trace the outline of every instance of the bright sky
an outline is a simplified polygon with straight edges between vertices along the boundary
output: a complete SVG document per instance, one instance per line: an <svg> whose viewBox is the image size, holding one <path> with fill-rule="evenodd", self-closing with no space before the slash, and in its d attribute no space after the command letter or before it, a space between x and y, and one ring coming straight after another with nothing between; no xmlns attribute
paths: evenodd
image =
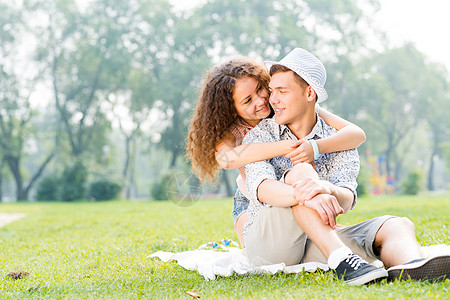
<svg viewBox="0 0 450 300"><path fill-rule="evenodd" d="M406 41L410 41L414 43L419 50L427 55L432 60L446 64L448 70L450 70L450 38L448 38L450 27L450 1L440 0L381 0L381 9L375 18L380 27L387 35L393 46L397 46Z"/></svg>

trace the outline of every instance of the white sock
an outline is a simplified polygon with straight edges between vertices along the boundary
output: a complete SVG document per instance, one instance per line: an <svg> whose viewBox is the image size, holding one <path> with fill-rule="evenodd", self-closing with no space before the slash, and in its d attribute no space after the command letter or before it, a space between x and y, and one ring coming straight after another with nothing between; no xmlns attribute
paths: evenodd
<svg viewBox="0 0 450 300"><path fill-rule="evenodd" d="M327 263L328 261L328 266L332 269L336 269L341 262L342 261L350 255L353 254L353 253L350 248L344 246L344 247L339 248L332 252L329 257Z"/></svg>

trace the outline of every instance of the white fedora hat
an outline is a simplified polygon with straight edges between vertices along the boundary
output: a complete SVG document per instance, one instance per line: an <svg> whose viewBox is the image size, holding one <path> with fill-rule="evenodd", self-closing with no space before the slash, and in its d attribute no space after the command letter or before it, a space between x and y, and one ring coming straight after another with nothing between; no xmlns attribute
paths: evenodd
<svg viewBox="0 0 450 300"><path fill-rule="evenodd" d="M309 52L301 48L296 48L293 50L282 59L278 62L274 61L266 61L264 62L269 71L272 65L281 65L286 67L292 70L306 81L313 88L317 95L317 104L327 99L328 95L324 87L326 80L326 71L324 66L319 59Z"/></svg>

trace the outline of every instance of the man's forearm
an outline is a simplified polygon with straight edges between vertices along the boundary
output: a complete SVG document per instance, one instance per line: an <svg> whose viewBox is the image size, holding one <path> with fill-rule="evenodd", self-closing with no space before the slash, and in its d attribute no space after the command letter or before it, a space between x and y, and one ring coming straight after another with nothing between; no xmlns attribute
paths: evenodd
<svg viewBox="0 0 450 300"><path fill-rule="evenodd" d="M354 195L348 188L340 187L336 186L331 183L327 181L324 181L329 187L331 191L331 195L335 196L337 199L340 205L344 210L346 212L348 212L351 208L353 204L354 200Z"/></svg>
<svg viewBox="0 0 450 300"><path fill-rule="evenodd" d="M290 207L299 203L294 198L294 189L292 186L273 179L265 179L258 187L257 191L258 199L261 202L269 204L273 206L284 207Z"/></svg>

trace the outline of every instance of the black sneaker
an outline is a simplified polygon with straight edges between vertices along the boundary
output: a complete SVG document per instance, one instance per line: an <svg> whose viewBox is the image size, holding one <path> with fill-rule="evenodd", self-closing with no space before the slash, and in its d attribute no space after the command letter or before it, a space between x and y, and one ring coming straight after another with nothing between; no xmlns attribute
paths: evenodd
<svg viewBox="0 0 450 300"><path fill-rule="evenodd" d="M397 279L404 280L410 279L415 280L437 280L441 279L450 278L450 255L445 255L443 256L438 256L431 258L426 258L414 260L410 262L405 264L392 267L388 269L389 280Z"/></svg>
<svg viewBox="0 0 450 300"><path fill-rule="evenodd" d="M355 254L351 254L339 264L337 268L333 272L339 279L343 279L348 285L362 285L375 280L387 277L388 276L387 271L383 268L378 268L374 266L369 264L359 256Z"/></svg>

